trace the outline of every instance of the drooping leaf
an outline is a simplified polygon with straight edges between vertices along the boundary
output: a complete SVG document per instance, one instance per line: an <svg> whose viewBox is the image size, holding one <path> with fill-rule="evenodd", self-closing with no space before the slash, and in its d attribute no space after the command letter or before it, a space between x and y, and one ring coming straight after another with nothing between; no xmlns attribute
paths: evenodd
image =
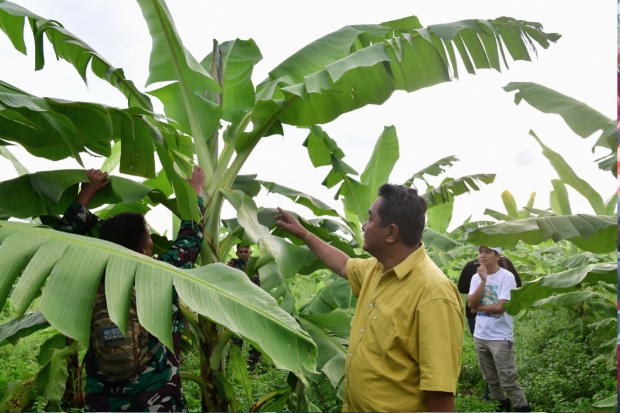
<svg viewBox="0 0 620 413"><path fill-rule="evenodd" d="M437 176L444 172L445 172L447 166L452 167L453 163L458 161L458 158L455 156L449 156L439 160L425 168L424 168L416 173L402 185L409 187L413 186L415 187L414 183L415 179L419 179L425 181L424 175L428 175Z"/></svg>
<svg viewBox="0 0 620 413"><path fill-rule="evenodd" d="M149 98L137 90L133 82L125 78L123 70L114 67L99 54L83 41L75 36L56 21L43 18L16 4L9 1L1 1L0 6L0 27L7 35L16 49L26 54L23 32L24 19L28 17L34 37L35 51L35 70L41 70L44 65L44 46L43 35L45 34L53 46L56 56L65 60L75 67L82 78L86 83L86 71L90 61L91 69L94 74L118 89L127 98L129 107L138 107L149 110L153 109Z"/></svg>
<svg viewBox="0 0 620 413"><path fill-rule="evenodd" d="M533 136L543 149L543 154L549 161L558 174L562 182L569 185L586 198L594 210L597 215L605 215L605 207L601 196L592 187L592 186L582 179L578 177L569 164L565 161L561 155L555 152L545 145L542 142L531 129L529 134Z"/></svg>
<svg viewBox="0 0 620 413"><path fill-rule="evenodd" d="M168 347L172 348L171 323L170 313L173 285L183 301L193 310L253 341L273 359L277 366L293 371L314 370L316 346L291 317L280 309L270 296L252 283L243 273L221 264L214 264L190 270L182 270L106 241L59 232L24 223L0 221L0 305L4 304L6 286L12 286L19 276L20 280L15 288L11 301L15 307L27 307L32 300L31 295L21 292L33 288L38 289L46 281L41 300L41 311L52 326L62 333L87 345L89 339L90 315L97 286L104 270L111 290L106 290L110 309L118 294L127 294L134 282L117 282L135 277L135 286L140 323ZM123 270L130 267L131 262L136 263L134 273ZM113 321L120 326L124 321L113 316ZM127 317L127 313L117 311L118 317ZM265 330L273 331L270 335L263 335ZM39 281L22 283L22 279ZM24 250L23 245L33 246Z"/></svg>
<svg viewBox="0 0 620 413"><path fill-rule="evenodd" d="M0 325L0 346L10 343L16 345L19 340L20 339L28 336L35 332L48 327L50 325L40 311L29 313L18 319L14 319L4 324Z"/></svg>
<svg viewBox="0 0 620 413"><path fill-rule="evenodd" d="M328 205L310 195L279 185L273 182L261 182L261 185L266 188L269 192L283 195L290 199L296 203L307 207L317 216L331 216L338 217L339 215L335 210Z"/></svg>
<svg viewBox="0 0 620 413"><path fill-rule="evenodd" d="M506 92L518 91L515 95L515 104L519 104L523 99L536 109L544 113L552 113L560 115L569 127L578 135L582 138L587 138L595 132L600 130L604 132L601 138L606 137L612 133L615 135L615 126L609 131L609 125L616 122L596 110L586 104L544 86L531 82L511 82L503 88ZM601 146L609 148L615 153L617 152L617 144L611 144L606 140L598 140L595 146ZM615 143L615 136L613 140Z"/></svg>
<svg viewBox="0 0 620 413"><path fill-rule="evenodd" d="M0 81L0 113L10 111L27 118L36 128L29 126L10 117L0 116L0 128L4 140L18 143L35 156L53 160L58 160L72 156L80 163L80 153L90 151L106 157L111 155L110 143L119 140L128 143L126 149L132 149L123 155L121 162L121 171L148 177L154 170L153 146L151 140L151 129L144 119L149 118L155 124L161 124L152 113L137 108L119 109L99 104L67 101L57 99L36 97ZM132 168L123 168L128 162Z"/></svg>
<svg viewBox="0 0 620 413"><path fill-rule="evenodd" d="M567 216L554 216L520 219L479 228L469 234L467 240L475 245L493 245L504 248L513 248L519 240L531 245L536 245L551 238L555 242L562 240L567 240L584 250L597 253L604 253L616 250L617 224L614 217L579 214Z"/></svg>
<svg viewBox="0 0 620 413"><path fill-rule="evenodd" d="M542 32L539 25L532 23L505 18L494 20L472 20L429 26L425 29L411 25L409 19L390 22L391 26L375 25L350 25L323 37L306 46L288 58L269 73L269 78L258 86L258 90L267 89L276 79L286 79L285 87L277 86L267 94L276 99L279 94L298 97L280 118L283 123L304 126L328 123L342 114L370 104L380 104L387 100L396 89L409 92L451 80L453 75L457 77L453 43L459 50L459 54L465 63L469 64L469 54L474 56L473 64L480 68L489 67L488 60L495 61L498 46L505 43L514 60L531 60L524 42L532 40L547 49L550 41L555 41L561 36ZM480 37L485 37L485 46L489 51L482 49ZM446 55L446 48L450 55L450 60ZM401 23L404 27L394 27Z"/></svg>
<svg viewBox="0 0 620 413"><path fill-rule="evenodd" d="M566 293L575 291L579 285L594 285L600 282L615 283L617 275L617 263L607 263L592 264L563 271L555 274L547 275L536 280L528 282L524 282L522 287L511 292L511 300L505 304L506 311L511 315L515 315L521 311L526 309L536 302L551 296L553 293Z"/></svg>
<svg viewBox="0 0 620 413"><path fill-rule="evenodd" d="M493 183L495 178L495 174L477 174L473 175L465 176L457 179L447 178L437 187L423 194L422 197L427 201L429 209L436 205L440 205L451 200L453 196L457 196L462 194L480 190L479 184L480 182L488 184Z"/></svg>

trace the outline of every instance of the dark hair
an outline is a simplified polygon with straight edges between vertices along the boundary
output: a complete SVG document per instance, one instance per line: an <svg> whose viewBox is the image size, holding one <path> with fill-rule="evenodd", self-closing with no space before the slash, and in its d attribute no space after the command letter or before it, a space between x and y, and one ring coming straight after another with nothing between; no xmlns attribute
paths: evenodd
<svg viewBox="0 0 620 413"><path fill-rule="evenodd" d="M147 232L146 222L144 216L140 214L131 212L125 212L114 216L104 221L101 226L99 233L100 239L115 243L130 249L139 253L145 247Z"/></svg>
<svg viewBox="0 0 620 413"><path fill-rule="evenodd" d="M245 244L240 243L236 245L236 249L237 251L241 248L250 248L250 246Z"/></svg>
<svg viewBox="0 0 620 413"><path fill-rule="evenodd" d="M381 220L381 228L394 223L399 229L399 234L404 244L411 247L418 245L422 238L422 234L425 223L425 215L427 208L427 204L426 200L418 195L417 190L400 185L384 184L379 188L378 195L383 199L378 210L378 214Z"/></svg>

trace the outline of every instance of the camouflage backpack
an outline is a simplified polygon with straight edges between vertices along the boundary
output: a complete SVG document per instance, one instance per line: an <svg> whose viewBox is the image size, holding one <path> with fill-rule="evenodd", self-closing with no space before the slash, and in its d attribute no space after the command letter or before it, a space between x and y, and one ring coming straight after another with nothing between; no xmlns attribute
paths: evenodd
<svg viewBox="0 0 620 413"><path fill-rule="evenodd" d="M146 365L163 344L159 342L152 350L148 350L148 332L139 324L136 309L136 300L135 287L132 293L126 335L123 336L118 326L110 320L107 306L104 283L102 281L98 288L93 307L90 335L91 339L91 348L97 360L100 369L108 380L115 382L123 382L128 381L141 373Z"/></svg>

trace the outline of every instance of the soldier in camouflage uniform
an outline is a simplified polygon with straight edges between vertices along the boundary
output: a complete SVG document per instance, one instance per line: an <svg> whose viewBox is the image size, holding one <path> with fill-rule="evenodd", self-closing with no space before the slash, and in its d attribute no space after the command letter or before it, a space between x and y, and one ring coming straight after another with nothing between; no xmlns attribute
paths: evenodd
<svg viewBox="0 0 620 413"><path fill-rule="evenodd" d="M226 265L246 273L246 266L252 251L249 246L242 246L242 244L238 244L236 248L236 254L239 259L231 259ZM251 365L252 366L256 365L261 359L262 353L250 345L249 357L248 358ZM231 340L232 344L237 345L240 349L243 344L243 339L236 336L233 336ZM252 282L256 285L260 287L260 278L258 274L254 274L251 278L248 274Z"/></svg>
<svg viewBox="0 0 620 413"><path fill-rule="evenodd" d="M180 344L182 328L178 305L179 301L177 293L173 289L173 305L171 311L173 330L173 351L162 345L141 373L133 380L123 383L109 381L99 369L96 358L90 351L86 354L84 362L87 374L86 383L86 411L187 411L186 402L182 391L179 366ZM204 172L197 166L188 181L197 194L202 219L200 223L189 221L182 221L177 237L170 250L161 255L158 259L180 268L192 268L199 254L203 239L204 206L200 196L205 180ZM91 199L100 189L109 184L105 179L107 175L99 170L90 170L86 173L91 183L82 184L82 189L76 200L68 209L57 227L58 230L79 234L85 234L97 223L97 219L87 208ZM101 234L104 238L104 226L121 215L126 215L117 220L130 220L141 219L145 235L139 245L131 248L150 257L152 250L152 242L149 229L145 224L144 217L138 214L124 213L111 218L102 227ZM106 238L122 245L135 234L124 233L118 241ZM149 334L148 349L152 349L159 343L156 337ZM127 227L120 226L120 230L128 231Z"/></svg>

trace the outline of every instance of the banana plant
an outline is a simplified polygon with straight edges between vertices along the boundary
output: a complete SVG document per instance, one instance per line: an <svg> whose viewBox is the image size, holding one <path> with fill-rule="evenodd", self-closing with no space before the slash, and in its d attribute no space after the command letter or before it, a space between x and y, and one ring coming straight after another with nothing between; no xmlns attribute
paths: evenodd
<svg viewBox="0 0 620 413"><path fill-rule="evenodd" d="M507 58L530 61L536 45L546 48L561 36L543 31L540 24L503 17L492 20L469 20L423 27L415 16L373 25L349 25L303 47L269 72L268 78L255 87L251 78L253 67L263 58L253 39L215 42L212 51L201 60L195 58L183 44L164 0L137 0L153 41L146 87L168 81L168 85L142 92L117 68L58 22L39 16L10 1L0 2L0 26L17 50L25 54L24 27L27 18L35 43L35 70L43 69L45 38L51 44L57 57L68 61L85 81L88 69L124 94L129 104L127 109L33 96L6 83L0 84L0 120L3 132L1 144L14 143L24 146L31 154L55 160L71 156L80 162L80 153L88 151L109 157L106 168L120 161L120 171L150 179L144 184L154 189L128 200L117 194L120 184L111 189L126 209L161 203L183 219L200 219L191 189L183 177L195 162L202 167L208 180L202 195L207 210L200 269L177 270L97 240L61 234L33 225L3 221L0 228L4 264L0 276L0 304L4 303L11 285L20 278L11 299L22 310L46 281L41 301L41 312L58 331L87 345L88 317L97 279L106 270L112 317L122 327L127 303L123 298L135 282L142 324L165 344L170 345L170 328L164 312L173 285L189 308L199 313L203 349L221 348L222 324L272 356L276 366L289 369L303 379L303 372L314 373L317 350L313 341L269 295L254 287L239 273L217 264L233 245L237 233L220 240L220 212L225 199L238 209L238 222L261 248L260 274L275 285L314 261L308 250L290 243L253 224L253 205L232 188L241 169L262 137L283 133L282 125L311 126L328 122L349 111L386 101L395 90L413 91L458 78L458 59L472 75L476 69L501 69L500 59L507 68ZM66 183L65 190L49 188L48 193L29 176L21 176L12 188L31 188L24 194L37 201L27 214L18 200L5 203L3 217L56 215L78 181ZM207 383L219 383L220 390L203 394L203 410L226 411L228 406L218 364L211 354L201 354L201 376ZM362 191L354 216L360 222L377 183L371 172L361 178L368 191L346 178L342 194L347 200ZM163 102L165 115L154 114L149 95ZM67 296L76 304L68 313L61 312ZM149 292L148 279L159 279L159 288ZM337 173L348 170L333 156ZM163 169L155 171L154 151ZM89 270L79 270L84 262L89 262ZM220 131L224 146L219 148Z"/></svg>
<svg viewBox="0 0 620 413"><path fill-rule="evenodd" d="M615 257L617 246L617 196L615 192L606 200L587 182L578 176L562 156L544 144L534 132L529 133L541 147L544 155L558 174L558 178L551 181L554 190L550 193L550 209L542 210L533 208L534 193L524 210L518 212L514 198L507 192L501 194L508 214L502 214L495 211L485 212L506 222L495 224L480 228L469 234L467 240L475 244L495 245L507 248L516 246L515 250L505 253L510 258L536 270L528 275L534 278L524 282L522 288L513 291L505 309L512 315L549 306L574 308L576 315L573 328L582 338L596 330L609 339L593 362L605 362L609 370L617 368L616 340L617 310L617 264ZM508 92L518 90L514 97L516 105L524 100L540 111L560 115L571 129L582 138L586 138L598 131L602 132L592 149L599 147L610 149L610 154L596 161L600 170L617 175L616 164L617 150L616 133L617 123L581 102L539 84L522 82L509 84L504 89ZM576 214L572 211L566 185L587 199L595 214ZM595 407L617 405L615 397L598 403ZM555 272L547 272L555 267Z"/></svg>

